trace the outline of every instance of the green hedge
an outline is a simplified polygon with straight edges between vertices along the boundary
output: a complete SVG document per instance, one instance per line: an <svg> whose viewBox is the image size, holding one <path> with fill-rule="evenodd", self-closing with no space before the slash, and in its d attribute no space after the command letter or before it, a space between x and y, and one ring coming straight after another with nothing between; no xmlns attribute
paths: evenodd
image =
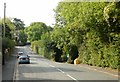
<svg viewBox="0 0 120 82"><path fill-rule="evenodd" d="M7 38L2 38L2 48L5 49L9 48L12 49L15 47L15 41L12 40Z"/></svg>
<svg viewBox="0 0 120 82"><path fill-rule="evenodd" d="M82 45L79 49L79 58L81 62L86 64L95 66L104 67L102 68L107 67L109 67L115 69L119 69L120 67L120 62L119 64L120 60L120 57L119 59L120 55L120 46L119 48L120 43L118 39L118 43L117 40L115 43L114 41L107 45L105 45L102 43L98 44L102 46L101 47L93 45L86 44Z"/></svg>

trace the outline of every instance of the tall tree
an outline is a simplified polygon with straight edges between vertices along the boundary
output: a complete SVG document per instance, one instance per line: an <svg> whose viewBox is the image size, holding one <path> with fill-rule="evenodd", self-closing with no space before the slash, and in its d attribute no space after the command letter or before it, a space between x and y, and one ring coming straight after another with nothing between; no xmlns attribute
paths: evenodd
<svg viewBox="0 0 120 82"><path fill-rule="evenodd" d="M21 19L15 18L13 18L13 22L16 27L16 30L19 30L24 29L25 24L24 23Z"/></svg>
<svg viewBox="0 0 120 82"><path fill-rule="evenodd" d="M19 40L23 45L26 44L27 40L27 37L24 31L25 30L20 30L19 35Z"/></svg>
<svg viewBox="0 0 120 82"><path fill-rule="evenodd" d="M12 38L12 40L14 36L15 26L10 19L11 18L6 18L5 28L6 26L5 31L5 36L9 38ZM4 24L4 20L2 19L0 20L0 24L2 27L2 34L4 31L3 30Z"/></svg>
<svg viewBox="0 0 120 82"><path fill-rule="evenodd" d="M45 23L39 22L35 22L31 23L29 27L25 28L25 32L26 32L28 36L28 40L31 41L36 41L41 39L41 35L45 33L49 30Z"/></svg>

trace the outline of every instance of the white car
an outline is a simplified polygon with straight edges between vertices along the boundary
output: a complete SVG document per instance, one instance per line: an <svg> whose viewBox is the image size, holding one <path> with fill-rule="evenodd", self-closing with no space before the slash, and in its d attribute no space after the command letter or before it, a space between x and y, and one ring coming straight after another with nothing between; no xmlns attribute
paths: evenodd
<svg viewBox="0 0 120 82"><path fill-rule="evenodd" d="M19 56L23 55L23 52L18 52L17 54L17 58L19 58Z"/></svg>
<svg viewBox="0 0 120 82"><path fill-rule="evenodd" d="M21 55L20 57L19 55L18 62L20 64L27 64L25 63L30 64L30 56L26 55Z"/></svg>

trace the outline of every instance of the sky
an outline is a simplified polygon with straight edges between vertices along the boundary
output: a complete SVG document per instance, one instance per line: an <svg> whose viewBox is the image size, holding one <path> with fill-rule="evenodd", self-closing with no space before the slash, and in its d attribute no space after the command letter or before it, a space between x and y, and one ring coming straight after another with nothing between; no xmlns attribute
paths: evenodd
<svg viewBox="0 0 120 82"><path fill-rule="evenodd" d="M61 0L1 0L0 3L0 18L3 18L4 16L4 3L6 3L6 17L15 18L22 19L20 20L24 21L25 25L28 26L29 26L30 23L35 22L42 22L49 26L52 26L55 22L55 12L52 10L55 9L58 4L58 2L63 1Z"/></svg>

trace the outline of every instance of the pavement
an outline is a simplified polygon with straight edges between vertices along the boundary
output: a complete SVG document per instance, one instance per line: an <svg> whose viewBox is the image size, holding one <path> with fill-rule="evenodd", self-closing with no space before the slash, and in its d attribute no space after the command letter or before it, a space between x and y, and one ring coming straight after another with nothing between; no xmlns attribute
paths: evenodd
<svg viewBox="0 0 120 82"><path fill-rule="evenodd" d="M3 81L8 80L13 80L14 72L15 68L14 70L16 61L16 54L15 56L17 49L15 49L15 52L10 56L9 57L5 62L5 65L2 66L2 79Z"/></svg>
<svg viewBox="0 0 120 82"><path fill-rule="evenodd" d="M9 60L6 61L4 66L2 66L2 80L12 80L13 78L14 71L15 63L15 58L16 60L15 56L11 56Z"/></svg>

